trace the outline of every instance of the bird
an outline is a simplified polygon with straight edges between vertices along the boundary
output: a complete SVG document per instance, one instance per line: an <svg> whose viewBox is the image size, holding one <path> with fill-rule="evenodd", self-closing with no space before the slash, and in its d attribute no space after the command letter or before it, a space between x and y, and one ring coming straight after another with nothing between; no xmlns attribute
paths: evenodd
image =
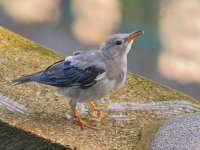
<svg viewBox="0 0 200 150"><path fill-rule="evenodd" d="M96 107L93 101L98 100L102 98L112 90L121 88L124 84L126 79L127 69L127 55L130 50L132 45L135 38L144 33L143 29L129 33L120 33L109 36L106 41L101 44L99 49L95 50L77 51L73 53L73 55L67 57L54 63L42 71L37 72L29 75L25 75L17 79L13 80L13 84L19 84L26 83L31 81L56 87L57 91L69 98L69 103L72 113L73 118L81 125L90 128L96 128L85 121L81 118L76 109L77 103L89 102L92 108L97 112L97 117L89 113L92 117L96 117L100 120L102 119L103 115L102 111Z"/></svg>

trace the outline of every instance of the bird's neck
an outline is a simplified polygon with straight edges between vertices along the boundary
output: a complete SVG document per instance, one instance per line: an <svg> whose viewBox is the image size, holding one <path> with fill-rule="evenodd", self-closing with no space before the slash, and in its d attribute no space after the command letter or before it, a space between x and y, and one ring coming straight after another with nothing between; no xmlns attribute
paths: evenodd
<svg viewBox="0 0 200 150"><path fill-rule="evenodd" d="M121 87L124 83L126 78L127 66L127 57L122 57L124 58L113 59L109 59L105 60L106 68L106 72L108 79L113 80L115 80L116 84L116 87Z"/></svg>

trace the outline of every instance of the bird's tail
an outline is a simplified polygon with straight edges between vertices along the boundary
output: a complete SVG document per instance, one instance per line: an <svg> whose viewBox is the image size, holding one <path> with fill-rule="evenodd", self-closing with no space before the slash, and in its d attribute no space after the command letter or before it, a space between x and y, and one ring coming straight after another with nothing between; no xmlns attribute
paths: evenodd
<svg viewBox="0 0 200 150"><path fill-rule="evenodd" d="M37 82L42 72L38 72L30 75L25 75L19 78L12 81L12 82L14 85L19 84L26 83L27 82L36 81Z"/></svg>

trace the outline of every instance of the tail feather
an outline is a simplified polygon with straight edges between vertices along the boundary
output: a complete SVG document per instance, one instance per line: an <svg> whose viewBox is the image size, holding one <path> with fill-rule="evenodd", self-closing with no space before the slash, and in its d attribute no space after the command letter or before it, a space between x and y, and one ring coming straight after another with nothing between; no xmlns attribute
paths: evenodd
<svg viewBox="0 0 200 150"><path fill-rule="evenodd" d="M15 85L18 84L26 83L27 82L36 81L37 83L37 79L38 80L41 73L42 72L38 72L30 75L26 75L12 81Z"/></svg>

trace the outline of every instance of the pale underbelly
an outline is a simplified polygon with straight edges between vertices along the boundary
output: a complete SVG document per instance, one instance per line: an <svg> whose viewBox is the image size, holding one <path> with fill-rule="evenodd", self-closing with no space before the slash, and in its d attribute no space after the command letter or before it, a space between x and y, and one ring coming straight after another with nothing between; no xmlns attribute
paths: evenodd
<svg viewBox="0 0 200 150"><path fill-rule="evenodd" d="M109 92L117 87L117 86L114 80L107 80L100 81L91 87L86 89L82 89L79 87L66 87L58 88L58 92L59 92L63 95L69 97L71 99L73 99L78 102L90 101L99 100L108 94L108 92Z"/></svg>

